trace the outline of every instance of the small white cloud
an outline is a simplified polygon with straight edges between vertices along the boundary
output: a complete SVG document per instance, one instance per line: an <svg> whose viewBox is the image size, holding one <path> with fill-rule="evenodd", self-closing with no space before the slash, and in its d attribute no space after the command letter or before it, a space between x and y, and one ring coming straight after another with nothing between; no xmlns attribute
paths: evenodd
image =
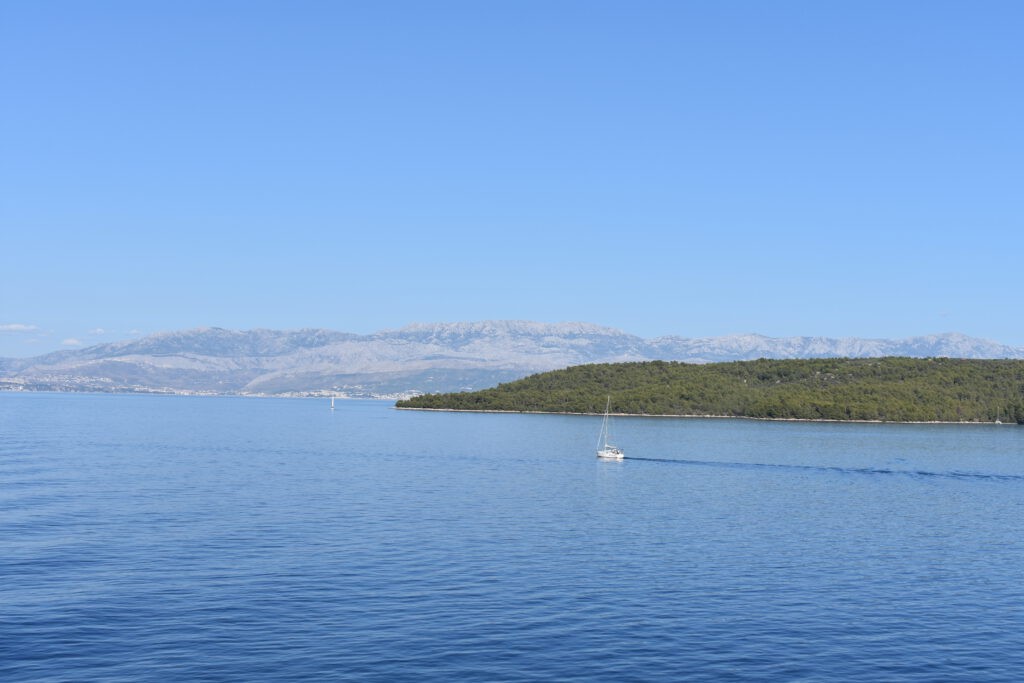
<svg viewBox="0 0 1024 683"><path fill-rule="evenodd" d="M36 331L40 328L34 325L32 325L17 323L9 323L7 324L0 324L0 332L29 332Z"/></svg>
<svg viewBox="0 0 1024 683"><path fill-rule="evenodd" d="M62 345L67 346L80 346L84 343L79 340L74 338L69 338L62 341Z"/></svg>
<svg viewBox="0 0 1024 683"><path fill-rule="evenodd" d="M89 335L98 336L104 335L107 331L102 328L98 327L93 329L88 332Z"/></svg>

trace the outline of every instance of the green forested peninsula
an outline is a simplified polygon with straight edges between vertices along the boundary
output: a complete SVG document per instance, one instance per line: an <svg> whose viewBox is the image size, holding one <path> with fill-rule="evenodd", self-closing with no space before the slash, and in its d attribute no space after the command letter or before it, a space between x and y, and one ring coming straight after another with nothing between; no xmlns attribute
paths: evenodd
<svg viewBox="0 0 1024 683"><path fill-rule="evenodd" d="M700 365L664 361L584 365L543 373L477 392L424 395L396 403L400 408L591 413L604 412L606 397L611 396L611 411L620 414L718 416L790 419L859 420L913 422L1024 422L1024 360L921 359L890 357L880 358L741 361Z"/></svg>

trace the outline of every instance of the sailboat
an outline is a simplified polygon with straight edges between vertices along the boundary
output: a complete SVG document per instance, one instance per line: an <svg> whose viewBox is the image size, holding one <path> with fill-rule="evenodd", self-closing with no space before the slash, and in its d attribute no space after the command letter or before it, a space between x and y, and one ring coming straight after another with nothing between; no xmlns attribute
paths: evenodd
<svg viewBox="0 0 1024 683"><path fill-rule="evenodd" d="M609 443L609 424L610 418L609 414L610 404L610 395L606 403L606 408L599 438L597 452L597 457L601 459L616 460L622 460L624 457L624 452L619 448L614 446Z"/></svg>

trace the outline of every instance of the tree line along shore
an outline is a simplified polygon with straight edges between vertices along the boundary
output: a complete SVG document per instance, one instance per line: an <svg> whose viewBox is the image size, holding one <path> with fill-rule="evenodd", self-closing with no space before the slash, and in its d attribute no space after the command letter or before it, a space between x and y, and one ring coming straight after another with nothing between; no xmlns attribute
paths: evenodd
<svg viewBox="0 0 1024 683"><path fill-rule="evenodd" d="M572 413L603 413L608 396L612 413L646 415L711 416L815 420L911 422L1014 422L1024 425L1024 361L889 357L885 358L838 358L795 360L761 360L703 364L661 361L584 365L538 374L481 391L424 395L397 402L396 407L451 410Z"/></svg>

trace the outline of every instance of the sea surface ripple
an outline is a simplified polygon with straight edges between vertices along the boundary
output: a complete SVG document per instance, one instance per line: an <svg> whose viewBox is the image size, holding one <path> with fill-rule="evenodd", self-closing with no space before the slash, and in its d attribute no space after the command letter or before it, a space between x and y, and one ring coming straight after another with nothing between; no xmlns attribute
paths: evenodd
<svg viewBox="0 0 1024 683"><path fill-rule="evenodd" d="M576 416L398 412L382 401L341 401L332 413L324 400L0 393L0 681L231 681L276 680L428 681L657 681L1024 681L1024 427L997 426L770 423L736 420L619 419L614 428L628 459L605 463L593 457L600 418Z"/></svg>

